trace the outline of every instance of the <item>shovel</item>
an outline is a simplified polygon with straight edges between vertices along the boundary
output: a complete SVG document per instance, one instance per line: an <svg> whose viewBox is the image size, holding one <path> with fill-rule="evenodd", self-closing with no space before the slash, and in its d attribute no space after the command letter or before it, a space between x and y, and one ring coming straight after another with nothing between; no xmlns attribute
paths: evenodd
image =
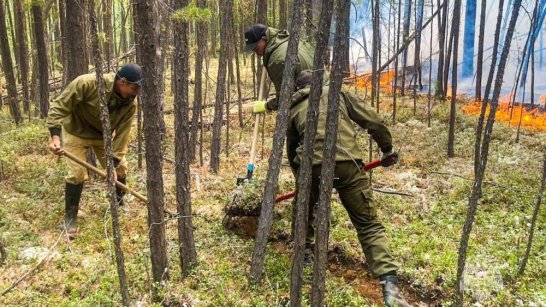
<svg viewBox="0 0 546 307"><path fill-rule="evenodd" d="M250 158L247 167L247 174L245 178L237 178L236 184L239 185L252 180L254 167L256 146L258 137L259 127L259 121L260 117L259 114L255 114L255 118L253 134L251 145ZM261 76L259 94L258 98L260 102L265 99L264 94L265 90L266 74L266 69L267 68L263 67Z"/></svg>

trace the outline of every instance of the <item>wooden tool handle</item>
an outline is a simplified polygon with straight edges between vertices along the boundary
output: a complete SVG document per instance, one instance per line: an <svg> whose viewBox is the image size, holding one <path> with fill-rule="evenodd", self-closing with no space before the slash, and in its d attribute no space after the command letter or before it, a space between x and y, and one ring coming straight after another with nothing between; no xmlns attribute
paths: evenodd
<svg viewBox="0 0 546 307"><path fill-rule="evenodd" d="M253 133L251 147L249 163L249 165L253 165L255 160L255 153L259 130L259 114L255 114L255 120ZM259 93L258 100L261 101L265 99L264 96L266 78L266 74L267 72L265 67L263 67L261 76Z"/></svg>
<svg viewBox="0 0 546 307"><path fill-rule="evenodd" d="M106 172L99 169L90 164L74 155L70 152L64 151L64 156L83 166L97 174L106 179L108 177L107 176ZM115 185L120 188L126 192L131 194L142 201L147 203L148 201L146 197L137 192L132 190L122 183L116 180Z"/></svg>

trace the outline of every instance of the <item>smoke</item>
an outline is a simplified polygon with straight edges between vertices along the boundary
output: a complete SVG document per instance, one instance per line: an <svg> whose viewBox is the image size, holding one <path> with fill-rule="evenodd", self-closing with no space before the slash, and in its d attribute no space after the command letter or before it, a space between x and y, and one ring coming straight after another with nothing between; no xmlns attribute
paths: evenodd
<svg viewBox="0 0 546 307"><path fill-rule="evenodd" d="M475 92L477 57L480 22L481 4L475 8L474 24L466 24L467 3L471 3L469 9L475 4L475 0L464 0L461 12L460 41L458 71L458 93L474 97ZM350 54L352 67L356 73L365 73L371 71L371 60L366 54L371 54L372 38L372 21L370 0L362 0L359 4L355 5L351 12L351 45ZM514 90L517 76L522 60L522 56L531 26L532 13L536 2L532 0L524 0L522 4L523 8L517 23L506 69L502 91L502 95L508 95ZM380 28L381 42L381 62L384 63L394 55L394 41L396 30L396 23L399 18L397 1L389 1L381 4L381 24ZM437 18L422 31L420 57L422 65L423 77L423 83L429 83L428 76L428 68L431 64L433 68L431 83L435 82L438 57L438 22ZM485 86L491 65L491 57L495 47L500 49L503 45L493 46L498 9L498 1L488 1L486 12L486 22L484 42L482 85ZM543 22L539 28L534 50L535 66L535 103L541 95L546 94L546 65L544 41L545 31ZM530 102L531 74L531 63L529 63L525 89L519 87L516 100L521 101L525 91L525 102ZM427 21L433 13L430 2L434 2L434 13L437 9L436 0L425 0L424 9L423 24ZM505 1L501 39L512 10L510 1ZM420 1L412 1L409 35L415 31L416 13L415 5ZM408 46L408 66L414 66L414 42ZM470 39L464 40L466 31L471 31L473 27L475 32L474 40ZM403 18L406 0L398 0L403 2L401 8L402 12L401 31L404 23ZM451 27L451 20L448 20L448 31ZM402 54L400 56L400 69L402 64ZM451 9L453 5L452 1L448 1ZM428 57L432 48L432 58ZM429 43L432 34L432 45ZM390 68L395 67L392 63Z"/></svg>

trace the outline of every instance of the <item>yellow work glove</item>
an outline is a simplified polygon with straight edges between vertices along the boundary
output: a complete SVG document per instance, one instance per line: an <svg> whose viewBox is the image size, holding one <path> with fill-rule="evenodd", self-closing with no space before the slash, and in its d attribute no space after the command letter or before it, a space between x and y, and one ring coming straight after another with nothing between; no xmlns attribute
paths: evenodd
<svg viewBox="0 0 546 307"><path fill-rule="evenodd" d="M253 105L253 113L255 114L264 113L266 110L266 101L255 101Z"/></svg>

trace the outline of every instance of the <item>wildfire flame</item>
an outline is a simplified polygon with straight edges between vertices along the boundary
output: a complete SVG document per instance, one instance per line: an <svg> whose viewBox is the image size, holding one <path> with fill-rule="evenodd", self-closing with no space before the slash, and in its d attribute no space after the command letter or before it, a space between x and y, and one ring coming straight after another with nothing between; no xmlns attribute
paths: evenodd
<svg viewBox="0 0 546 307"><path fill-rule="evenodd" d="M546 112L541 112L538 107L531 109L524 105L522 108L521 104L512 107L511 103L513 92L499 99L499 105L495 116L497 121L518 127L521 116L521 126L526 129L534 131L546 131ZM379 88L380 92L389 94L393 94L393 84L395 80L395 74L394 70L382 71L379 78ZM353 74L345 80L359 88L372 90L372 75L369 73L361 75ZM463 110L466 114L479 115L481 110L481 102L477 101L472 101L463 107ZM544 104L546 109L546 93L538 98L539 103ZM445 96L450 98L452 94L452 89L449 85ZM457 93L457 97L463 97L463 94ZM489 113L489 106L486 111L486 117Z"/></svg>
<svg viewBox="0 0 546 307"><path fill-rule="evenodd" d="M379 84L380 84L379 88L380 92L387 93L391 94L393 89L392 87L394 80L395 74L394 70L386 70L388 71L381 72L379 78ZM359 75L354 74L347 79L353 83L353 84L359 88L366 89L370 89L371 91L372 85L372 74L368 73L367 74Z"/></svg>
<svg viewBox="0 0 546 307"><path fill-rule="evenodd" d="M512 106L510 103L511 94L510 94L500 99L498 108L495 115L496 121L501 122L518 127L521 116L521 126L529 130L536 131L546 131L546 113L540 112L538 107L529 110L525 105L518 105ZM479 115L481 111L481 102L473 101L463 107L463 111L468 114ZM546 100L546 95L539 97L539 101ZM486 110L486 117L489 113L489 105Z"/></svg>

